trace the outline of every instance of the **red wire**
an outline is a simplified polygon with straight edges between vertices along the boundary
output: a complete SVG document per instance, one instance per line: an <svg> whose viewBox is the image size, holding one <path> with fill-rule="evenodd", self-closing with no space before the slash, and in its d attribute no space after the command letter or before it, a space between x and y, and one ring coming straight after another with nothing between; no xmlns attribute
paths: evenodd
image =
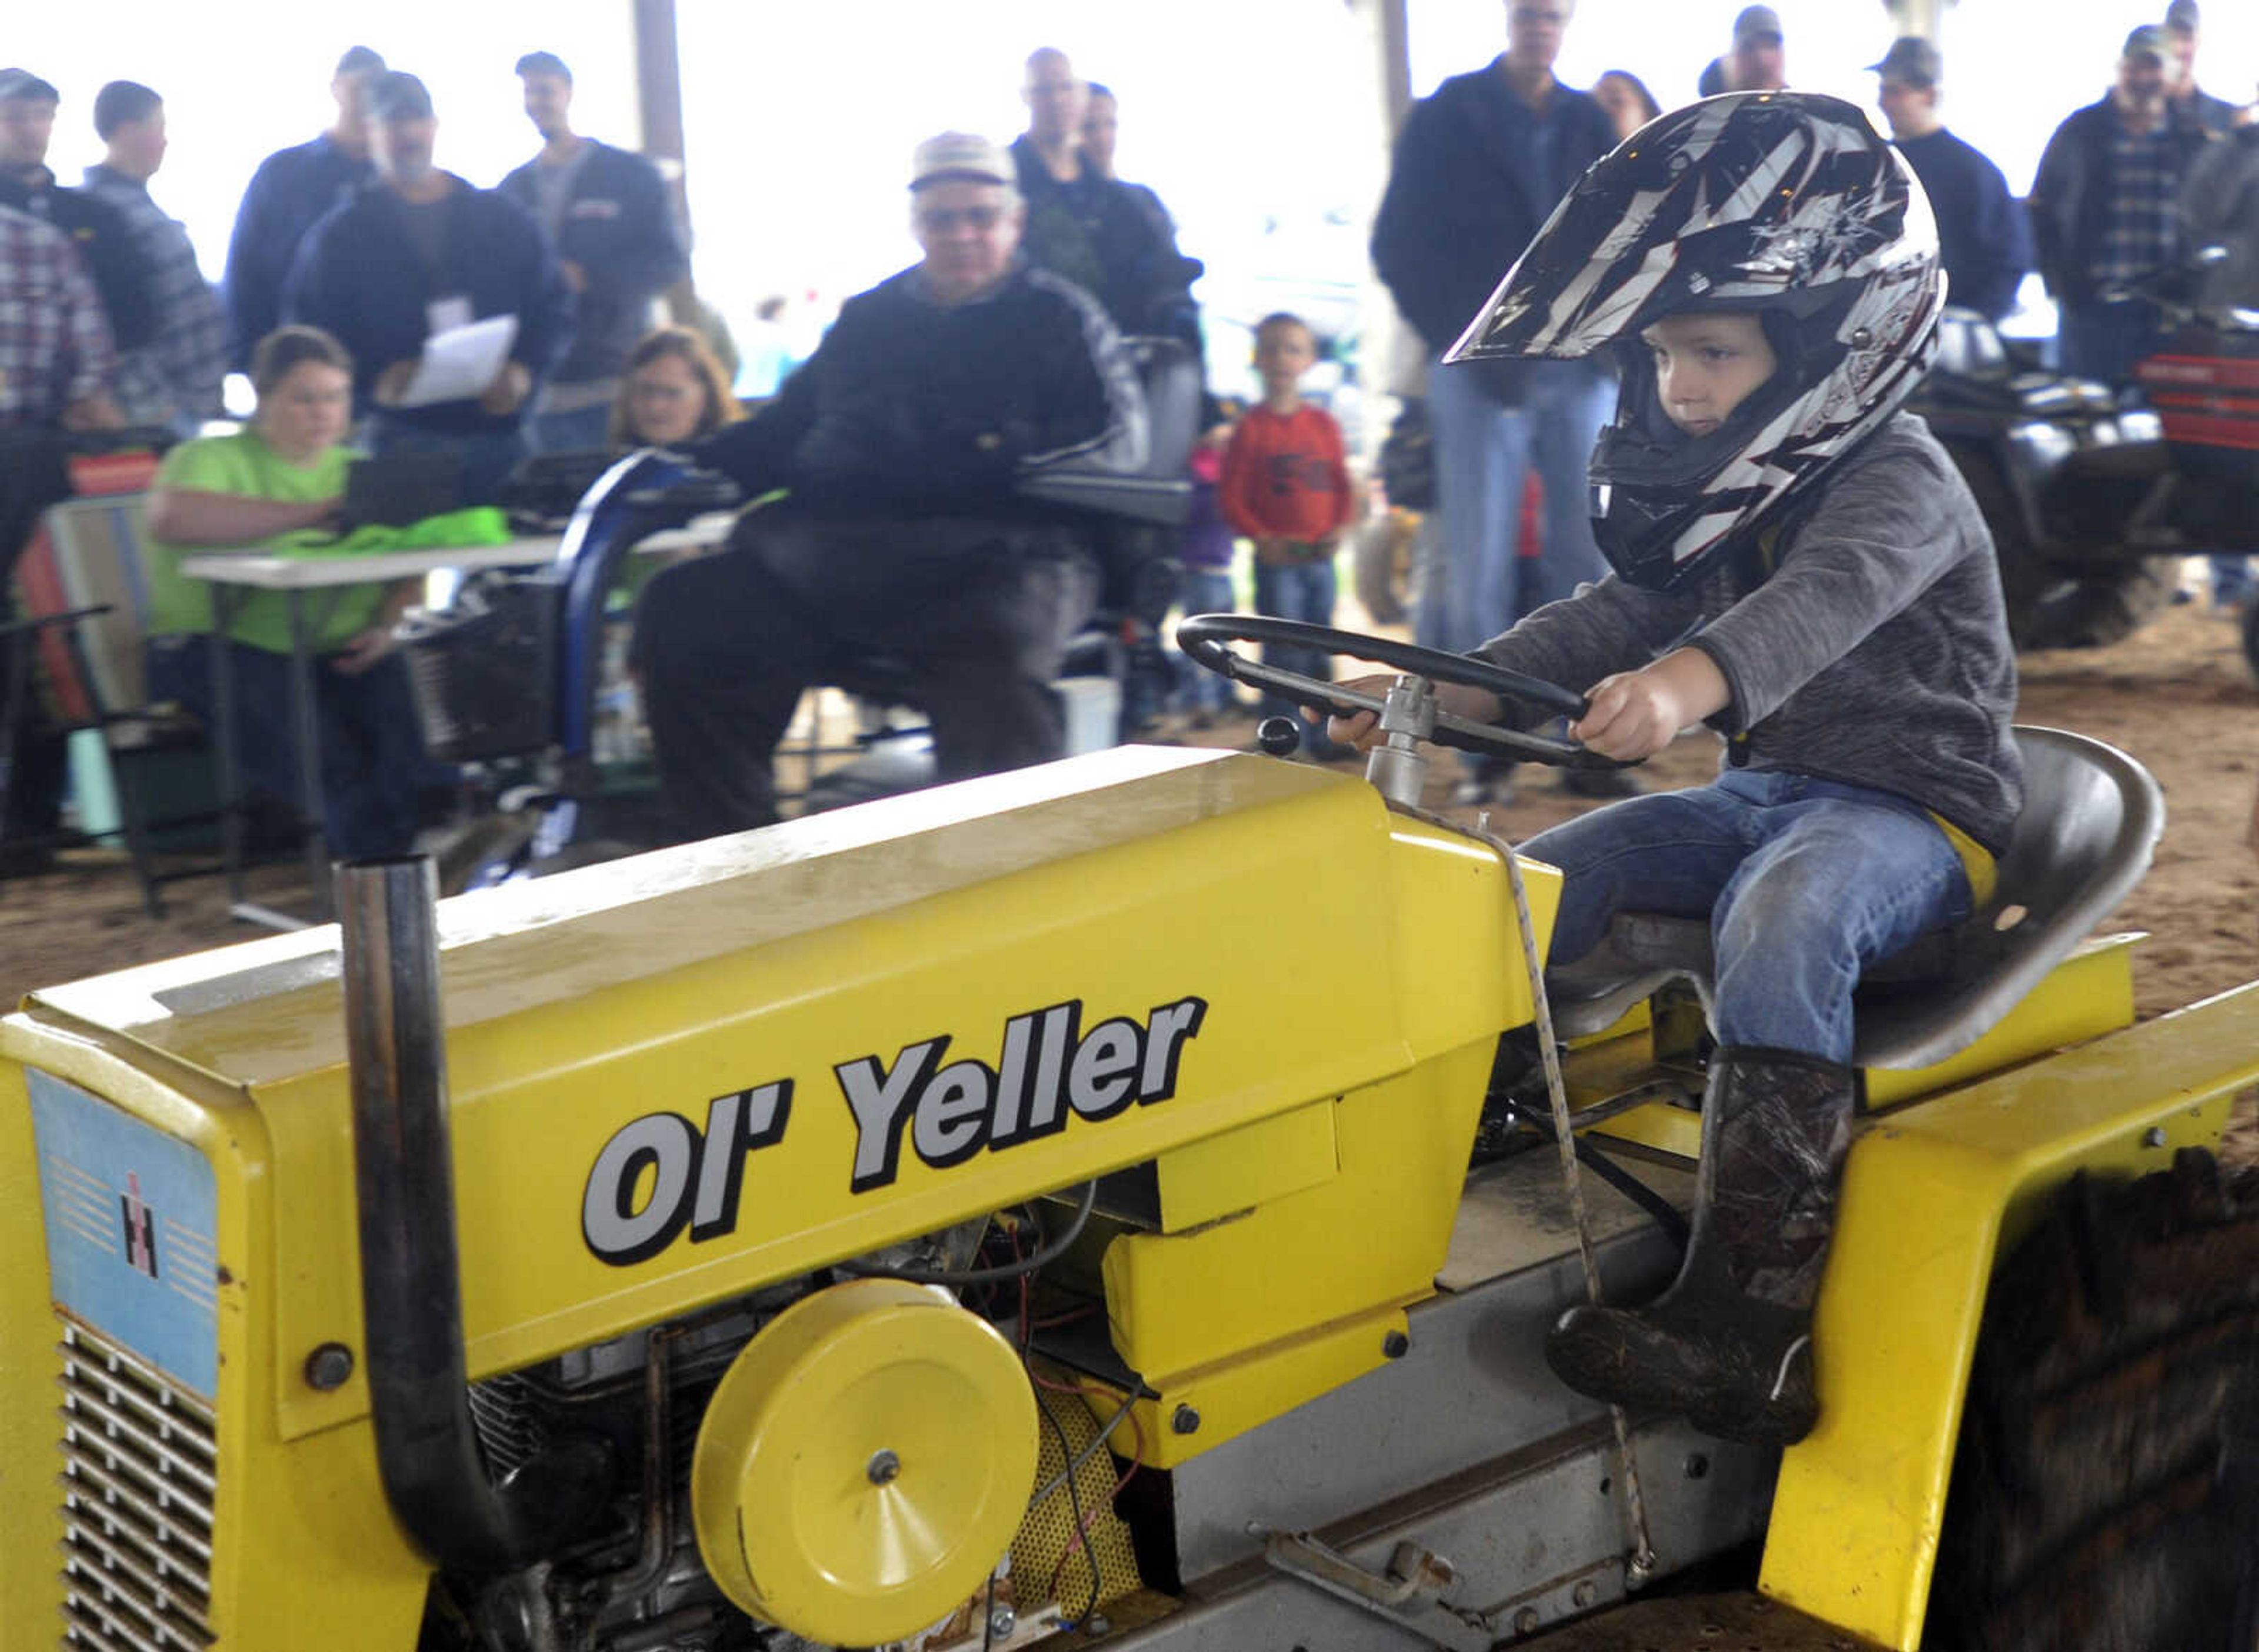
<svg viewBox="0 0 2259 1652"><path fill-rule="evenodd" d="M1087 1550L1086 1539L1100 1513L1111 1506L1142 1465L1134 1457L1115 1482L1105 1500L1096 1503L1083 1518L1072 1539L1055 1566L1049 1584L1051 1599L1058 1600L1059 1580L1066 1562L1080 1549L1083 1549L1093 1574L1094 1588L1101 1582L1095 1555Z"/></svg>
<svg viewBox="0 0 2259 1652"><path fill-rule="evenodd" d="M1145 1441L1134 1399L1130 1400L1126 1414L1134 1436L1128 1467L1120 1474L1105 1499L1096 1502L1082 1518L1051 1574L1049 1587L1052 1600L1059 1599L1059 1582L1067 1561L1080 1549L1091 1570L1094 1593L1102 1582L1095 1556L1087 1548L1088 1535L1101 1513L1109 1508L1141 1467ZM1054 1392L1087 1398L1094 1394L1110 1396L1106 1389L1078 1383L1058 1383L1035 1370L1027 1352L1033 1326L1064 1323L1095 1312L1095 1305L1087 1305L1065 1314L1031 1322L1030 1317L1030 1278L1023 1274L1018 1280L1016 1328L1024 1367L1030 1380L1039 1387ZM1018 1258L1017 1234L1007 1234L1016 1262Z"/></svg>
<svg viewBox="0 0 2259 1652"><path fill-rule="evenodd" d="M1127 1468L1118 1476L1105 1499L1095 1502L1079 1524L1075 1533L1056 1563L1049 1584L1051 1599L1059 1599L1059 1581L1067 1561L1081 1548L1093 1573L1094 1588L1100 1583L1097 1562L1087 1547L1088 1535L1101 1512L1112 1505L1141 1467L1145 1442L1134 1399L1126 1413L1133 1433L1133 1447ZM1076 1383L1058 1383L1043 1376L1030 1366L1029 1376L1038 1385L1051 1392L1081 1397L1107 1393L1106 1390Z"/></svg>

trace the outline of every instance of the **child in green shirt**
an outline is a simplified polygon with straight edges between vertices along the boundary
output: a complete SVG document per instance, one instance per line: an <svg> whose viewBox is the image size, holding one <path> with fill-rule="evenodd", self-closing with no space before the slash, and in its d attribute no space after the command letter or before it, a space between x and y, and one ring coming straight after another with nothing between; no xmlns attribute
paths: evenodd
<svg viewBox="0 0 2259 1652"><path fill-rule="evenodd" d="M252 424L235 435L189 441L170 451L159 471L147 511L150 631L147 664L151 697L177 701L210 727L217 721L209 636L214 626L210 586L180 573L182 559L217 548L282 552L321 540L338 516L352 454L342 444L350 417L351 360L332 338L313 327L283 327L260 343L251 367L260 402ZM447 783L448 773L426 757L403 663L392 653L392 626L415 595L413 581L334 587L321 594L313 639L324 834L334 854L349 859L404 853L413 847L420 786ZM261 589L241 593L227 635L240 772L253 789L289 802L299 796L296 746L289 728L289 628L285 595Z"/></svg>

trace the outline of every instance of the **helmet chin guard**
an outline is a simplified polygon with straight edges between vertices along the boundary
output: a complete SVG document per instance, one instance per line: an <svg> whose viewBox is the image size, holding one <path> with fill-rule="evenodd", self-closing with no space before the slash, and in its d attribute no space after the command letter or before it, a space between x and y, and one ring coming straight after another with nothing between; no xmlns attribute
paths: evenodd
<svg viewBox="0 0 2259 1652"><path fill-rule="evenodd" d="M1650 589L1688 585L1829 464L1885 421L1909 395L1933 358L1945 287L1930 206L1909 168L1853 104L1816 94L1740 93L1705 100L1650 122L1586 172L1443 360L1447 363L1515 357L1578 359L1614 345L1624 369L1616 418L1598 442L1592 466L1595 539L1621 578ZM1690 438L1664 416L1642 331L1664 316L1722 311L1759 315L1780 365L1717 431Z"/></svg>

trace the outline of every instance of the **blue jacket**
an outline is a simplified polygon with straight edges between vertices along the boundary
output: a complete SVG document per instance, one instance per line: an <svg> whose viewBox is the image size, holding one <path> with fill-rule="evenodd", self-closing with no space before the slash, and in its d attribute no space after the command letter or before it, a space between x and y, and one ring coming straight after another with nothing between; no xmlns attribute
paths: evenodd
<svg viewBox="0 0 2259 1652"><path fill-rule="evenodd" d="M510 357L530 368L538 387L567 340L573 316L572 299L540 230L530 216L505 197L446 174L455 186L445 200L440 266L435 272L424 265L409 239L397 196L381 183L367 188L331 210L308 235L291 268L282 296L283 319L321 326L338 338L355 359L355 409L367 411L376 380L388 365L418 357L429 330L426 307L436 299L457 295L469 299L474 319L515 314L520 324ZM524 412L496 417L470 398L415 409L386 411L386 419L424 429L477 433L514 428Z"/></svg>
<svg viewBox="0 0 2259 1652"><path fill-rule="evenodd" d="M664 182L652 163L640 155L590 139L572 185L554 250L558 258L575 263L585 271L588 284L578 296L575 326L552 377L560 383L582 383L615 378L648 327L651 302L685 274L688 267ZM502 182L498 189L538 218L538 159L514 169Z"/></svg>
<svg viewBox="0 0 2259 1652"><path fill-rule="evenodd" d="M1411 110L1396 146L1390 180L1374 223L1371 250L1376 269L1403 313L1436 352L1453 344L1575 182L1618 141L1610 118L1589 94L1557 85L1543 116L1522 102L1506 82L1502 57L1482 70L1450 78Z"/></svg>
<svg viewBox="0 0 2259 1652"><path fill-rule="evenodd" d="M2021 205L2013 198L1999 168L1973 146L1942 128L1925 137L1899 140L1896 145L1928 194L1936 221L1949 302L1999 320L2013 308L2018 286L2032 264L2029 228Z"/></svg>
<svg viewBox="0 0 2259 1652"><path fill-rule="evenodd" d="M242 198L231 239L224 279L224 295L231 327L232 365L244 369L256 344L281 322L282 288L302 241L317 222L375 174L370 160L351 155L325 133L307 143L278 151L260 164Z"/></svg>

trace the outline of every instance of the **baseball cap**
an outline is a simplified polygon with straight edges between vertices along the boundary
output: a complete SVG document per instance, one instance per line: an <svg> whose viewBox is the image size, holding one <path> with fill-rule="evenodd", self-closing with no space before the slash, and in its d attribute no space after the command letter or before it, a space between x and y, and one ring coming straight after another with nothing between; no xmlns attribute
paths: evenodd
<svg viewBox="0 0 2259 1652"><path fill-rule="evenodd" d="M377 75L384 73L388 67L381 54L366 46L355 45L342 54L334 71L333 78L360 75Z"/></svg>
<svg viewBox="0 0 2259 1652"><path fill-rule="evenodd" d="M58 89L45 79L19 68L0 68L0 102L15 101L43 101L60 103Z"/></svg>
<svg viewBox="0 0 2259 1652"><path fill-rule="evenodd" d="M2163 26L2168 30L2191 34L2198 32L2200 25L2200 12L2198 0L2173 0L2165 13Z"/></svg>
<svg viewBox="0 0 2259 1652"><path fill-rule="evenodd" d="M1921 88L1934 87L1942 80L1942 58L1939 48L1928 39L1917 36L1902 36L1893 40L1882 60L1868 68L1881 75Z"/></svg>
<svg viewBox="0 0 2259 1652"><path fill-rule="evenodd" d="M1744 8L1737 16L1733 25L1733 40L1737 47L1751 39L1769 37L1775 41L1782 40L1784 34L1778 14L1771 5L1753 4Z"/></svg>
<svg viewBox="0 0 2259 1652"><path fill-rule="evenodd" d="M425 85L416 75L400 71L390 71L377 78L370 87L368 96L369 112L377 119L390 121L434 118L434 109Z"/></svg>
<svg viewBox="0 0 2259 1652"><path fill-rule="evenodd" d="M987 139L974 134L951 132L938 134L920 143L914 153L910 188L913 191L939 182L958 179L1015 185L1017 169L1005 148Z"/></svg>
<svg viewBox="0 0 2259 1652"><path fill-rule="evenodd" d="M2156 24L2136 26L2127 37L2121 53L2122 59L2143 55L2154 56L2163 63L2176 61L2172 45L2163 28Z"/></svg>

